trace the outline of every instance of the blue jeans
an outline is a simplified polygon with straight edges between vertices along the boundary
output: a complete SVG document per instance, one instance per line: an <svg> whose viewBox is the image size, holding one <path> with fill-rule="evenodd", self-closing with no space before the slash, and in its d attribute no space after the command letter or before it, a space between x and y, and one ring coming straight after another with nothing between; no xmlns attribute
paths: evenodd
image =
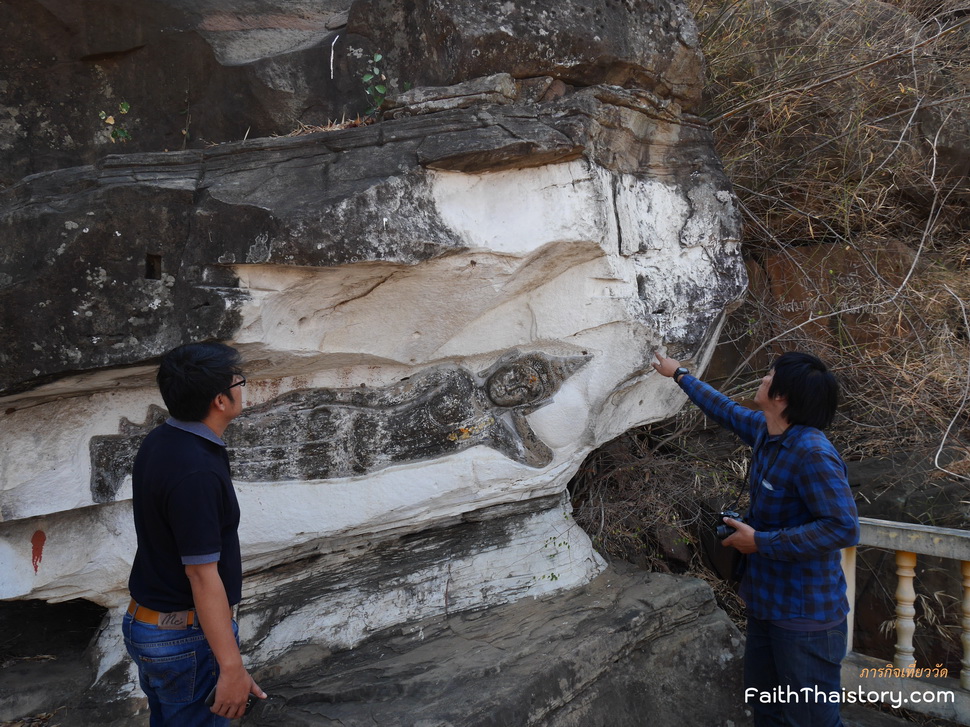
<svg viewBox="0 0 970 727"><path fill-rule="evenodd" d="M140 686L149 699L151 727L227 727L231 721L213 713L204 701L218 680L218 665L197 620L193 625L181 630L168 630L133 620L131 614L125 614L122 628L127 651L138 667ZM238 643L238 627L233 620L233 628Z"/></svg>
<svg viewBox="0 0 970 727"><path fill-rule="evenodd" d="M841 692L841 663L846 653L847 637L846 622L830 630L805 632L781 628L769 622L749 617L747 623L747 633L744 660L745 704L753 708L755 727L843 727L839 712Z"/></svg>

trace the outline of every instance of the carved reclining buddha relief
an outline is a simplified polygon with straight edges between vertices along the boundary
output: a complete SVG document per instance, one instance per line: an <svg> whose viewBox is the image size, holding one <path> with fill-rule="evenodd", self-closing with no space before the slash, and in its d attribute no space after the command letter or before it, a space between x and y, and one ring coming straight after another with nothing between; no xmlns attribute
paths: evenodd
<svg viewBox="0 0 970 727"><path fill-rule="evenodd" d="M540 352L524 353L513 349L478 374L456 365L428 368L397 384L383 388L319 389L294 390L244 411L225 434L235 478L246 482L295 480L310 481L361 475L397 464L428 460L483 444L515 461L535 468L551 463L553 454L529 426L526 415L549 403L564 381L587 362L590 356L551 356ZM152 405L144 424L138 425L123 418L119 434L91 437L91 498L98 503L113 502L130 469L143 437L167 417L163 409Z"/></svg>

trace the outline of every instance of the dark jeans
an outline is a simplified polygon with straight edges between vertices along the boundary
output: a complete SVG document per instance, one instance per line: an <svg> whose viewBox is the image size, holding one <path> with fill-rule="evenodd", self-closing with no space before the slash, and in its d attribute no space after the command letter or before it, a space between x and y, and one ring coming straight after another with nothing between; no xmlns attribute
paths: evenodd
<svg viewBox="0 0 970 727"><path fill-rule="evenodd" d="M841 662L846 652L846 623L825 631L804 632L781 628L768 622L748 617L744 663L745 703L753 709L755 727L843 727L839 712L841 690Z"/></svg>
<svg viewBox="0 0 970 727"><path fill-rule="evenodd" d="M130 614L125 614L122 627L126 648L137 666L141 688L148 697L151 727L227 727L231 721L211 712L204 700L218 680L218 665L198 622L182 630L168 630L133 620ZM238 639L237 625L233 621L233 627Z"/></svg>

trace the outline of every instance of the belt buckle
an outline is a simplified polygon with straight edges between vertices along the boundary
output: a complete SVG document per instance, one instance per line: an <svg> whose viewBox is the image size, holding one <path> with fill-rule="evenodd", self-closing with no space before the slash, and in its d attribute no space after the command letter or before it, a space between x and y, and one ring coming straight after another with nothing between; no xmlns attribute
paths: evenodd
<svg viewBox="0 0 970 727"><path fill-rule="evenodd" d="M188 619L189 611L178 611L166 613L159 612L158 617L158 628L164 630L182 630L188 628Z"/></svg>

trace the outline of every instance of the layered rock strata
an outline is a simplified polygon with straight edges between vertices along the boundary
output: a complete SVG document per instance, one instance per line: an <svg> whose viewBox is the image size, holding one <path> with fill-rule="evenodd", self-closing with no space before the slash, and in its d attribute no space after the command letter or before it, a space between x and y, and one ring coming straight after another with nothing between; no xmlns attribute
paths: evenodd
<svg viewBox="0 0 970 727"><path fill-rule="evenodd" d="M350 7L344 39L362 54L380 46L402 77L407 71L419 87L391 99L380 123L295 137L255 139L198 150L103 157L97 164L32 175L0 193L0 599L88 599L111 609L110 622L93 650L102 684L130 680L117 626L133 544L128 466L143 434L166 416L151 379L158 356L181 342L213 338L234 343L246 357L246 410L227 433L244 517L241 530L247 591L240 614L247 658L257 667L281 660L295 645L350 649L378 629L584 585L604 567L587 538L570 519L565 486L588 452L632 426L664 418L682 404L674 385L652 374L651 355L660 348L702 369L725 312L744 290L737 215L708 132L695 111L701 62L690 19L679 5L656 6L653 13L604 2L600 30L564 23L524 2L520 7L475 2L422 5L408 21L451 28L444 36L417 29L392 33L396 3L358 3ZM483 54L500 36L530 32L536 43L511 43L505 56ZM419 62L411 32L442 48Z"/></svg>
<svg viewBox="0 0 970 727"><path fill-rule="evenodd" d="M333 651L316 645L295 649L256 676L269 695L246 719L245 724L262 725L362 727L377 724L422 727L584 727L591 725L638 727L657 722L728 727L750 723L750 713L743 705L741 679L742 636L713 601L710 589L700 581L641 571L616 564L582 587L489 609L443 614L379 632L351 651ZM146 714L135 717L106 710L92 698L57 713L63 727L79 727L96 722L107 727L131 727L147 723Z"/></svg>

